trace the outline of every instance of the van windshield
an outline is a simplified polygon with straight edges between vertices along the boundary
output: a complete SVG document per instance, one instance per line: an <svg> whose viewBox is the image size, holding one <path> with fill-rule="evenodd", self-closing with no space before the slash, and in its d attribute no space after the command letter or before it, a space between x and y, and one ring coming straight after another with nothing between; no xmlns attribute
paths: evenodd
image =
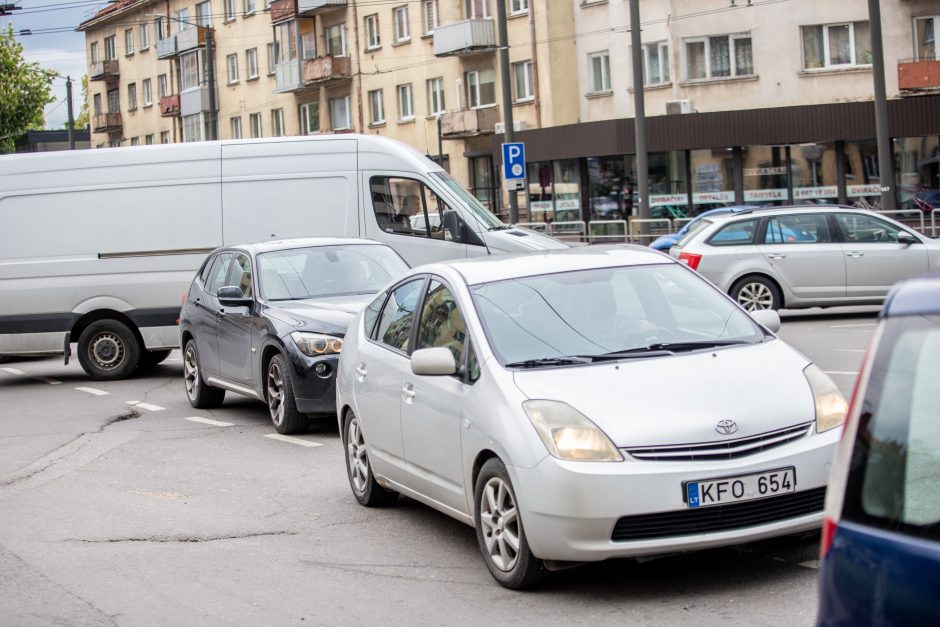
<svg viewBox="0 0 940 627"><path fill-rule="evenodd" d="M491 212L482 205L479 200L467 191L455 180L447 173L443 171L430 172L430 175L440 181L462 201L464 205L481 224L488 230L497 230L507 228L507 226L502 222Z"/></svg>

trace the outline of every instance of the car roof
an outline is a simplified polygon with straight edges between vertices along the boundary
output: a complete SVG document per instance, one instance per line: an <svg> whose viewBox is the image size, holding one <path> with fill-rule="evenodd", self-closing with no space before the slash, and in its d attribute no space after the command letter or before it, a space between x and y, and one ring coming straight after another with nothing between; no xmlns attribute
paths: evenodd
<svg viewBox="0 0 940 627"><path fill-rule="evenodd" d="M611 244L508 255L496 255L447 261L414 268L413 273L442 272L446 267L460 274L468 285L472 285L509 279L614 266L634 266L678 263L664 254L644 246L621 244Z"/></svg>
<svg viewBox="0 0 940 627"><path fill-rule="evenodd" d="M707 216L709 220L717 224L721 224L753 214L766 215L778 215L788 213L795 211L821 211L829 213L838 212L860 212L873 214L876 213L865 209L835 205L830 205L814 204L812 205L796 205L755 207L754 209L737 211L731 214L712 216Z"/></svg>
<svg viewBox="0 0 940 627"><path fill-rule="evenodd" d="M293 238L227 245L218 249L239 249L254 255L274 251L300 248L343 245L385 245L378 241L361 238L327 237L309 237L307 238Z"/></svg>
<svg viewBox="0 0 940 627"><path fill-rule="evenodd" d="M896 284L887 297L881 312L881 317L890 317L940 314L940 273L933 273L928 275L907 280Z"/></svg>

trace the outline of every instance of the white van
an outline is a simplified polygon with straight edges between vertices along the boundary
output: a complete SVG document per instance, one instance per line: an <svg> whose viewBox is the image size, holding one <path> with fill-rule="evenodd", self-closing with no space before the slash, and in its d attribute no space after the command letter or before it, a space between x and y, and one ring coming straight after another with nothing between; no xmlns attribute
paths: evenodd
<svg viewBox="0 0 940 627"><path fill-rule="evenodd" d="M221 245L278 238L313 236L353 236L370 238L389 244L412 265L458 257L566 247L555 239L502 224L441 168L407 145L385 137L348 134L341 135L195 143L98 150L0 156L0 355L64 353L67 364L73 342L77 342L79 360L88 374L97 379L122 379L139 367L160 363L178 343L177 321L182 295L207 253Z"/></svg>

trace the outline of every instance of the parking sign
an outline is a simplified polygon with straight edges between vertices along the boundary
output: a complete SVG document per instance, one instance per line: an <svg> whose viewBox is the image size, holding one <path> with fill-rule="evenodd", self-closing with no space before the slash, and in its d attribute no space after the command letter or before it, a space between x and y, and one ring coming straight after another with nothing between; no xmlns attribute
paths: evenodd
<svg viewBox="0 0 940 627"><path fill-rule="evenodd" d="M523 142L502 143L503 169L503 177L508 183L517 181L522 182L526 181L525 151Z"/></svg>

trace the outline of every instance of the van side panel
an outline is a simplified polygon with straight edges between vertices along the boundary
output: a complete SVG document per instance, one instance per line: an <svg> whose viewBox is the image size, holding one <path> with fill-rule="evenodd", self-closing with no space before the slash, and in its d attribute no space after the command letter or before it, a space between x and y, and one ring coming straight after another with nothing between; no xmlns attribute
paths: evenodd
<svg viewBox="0 0 940 627"><path fill-rule="evenodd" d="M237 144L227 144L222 147L222 166L223 238L225 244L259 240L314 236L360 236L356 182L357 178L356 143L354 139L319 140Z"/></svg>

